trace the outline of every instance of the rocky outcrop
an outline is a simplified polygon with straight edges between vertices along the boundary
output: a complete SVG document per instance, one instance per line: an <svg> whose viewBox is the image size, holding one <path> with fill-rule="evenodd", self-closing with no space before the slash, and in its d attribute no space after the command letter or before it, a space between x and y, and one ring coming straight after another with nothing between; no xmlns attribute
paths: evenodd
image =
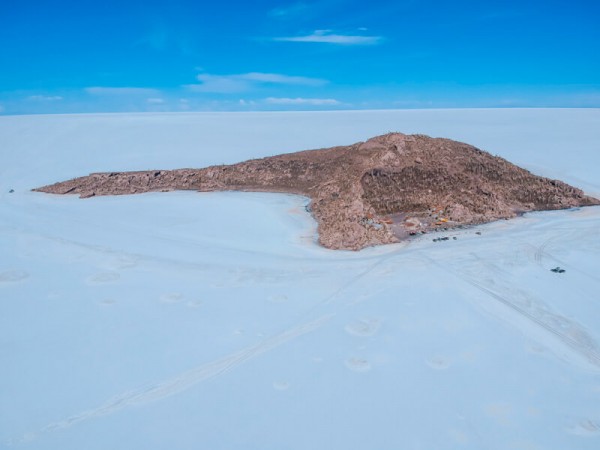
<svg viewBox="0 0 600 450"><path fill-rule="evenodd" d="M446 139L391 133L354 145L286 154L243 162L232 165L214 166L202 169L156 170L150 171L99 173L35 189L37 191L60 194L79 194L82 198L98 195L118 195L157 191L187 190L208 191L234 190L294 193L308 196L311 200L310 208L318 224L319 242L327 248L356 250L369 246L392 243L411 235L430 231L440 227L447 228L509 218L526 211L559 209L600 204L598 200L586 195L580 190L560 181L536 176L500 158L466 144Z"/></svg>

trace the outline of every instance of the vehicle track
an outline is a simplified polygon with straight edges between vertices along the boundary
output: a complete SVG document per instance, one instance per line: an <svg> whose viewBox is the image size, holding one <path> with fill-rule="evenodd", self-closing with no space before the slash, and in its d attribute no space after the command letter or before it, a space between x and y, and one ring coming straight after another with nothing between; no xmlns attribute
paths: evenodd
<svg viewBox="0 0 600 450"><path fill-rule="evenodd" d="M6 441L7 446L29 442L43 434L70 427L81 422L112 414L118 411L129 407L163 399L187 390L200 383L223 375L248 361L277 347L291 340L316 330L325 324L334 315L325 315L316 319L288 329L272 337L265 339L256 345L206 363L168 379L119 394L111 398L97 408L90 409L44 426L36 432L25 434L22 438Z"/></svg>
<svg viewBox="0 0 600 450"><path fill-rule="evenodd" d="M477 278L469 274L443 265L431 258L424 256L434 265L476 288L487 295L543 329L556 337L578 355L582 357L594 366L595 370L600 370L600 347L594 339L577 323L553 313L540 301L523 291L514 291L527 301L520 305L501 292L488 286ZM572 333L568 334L553 326L550 322L565 325L562 327ZM510 289L492 279L494 285L510 293ZM524 307L528 303L529 308ZM579 336L576 338L572 335Z"/></svg>

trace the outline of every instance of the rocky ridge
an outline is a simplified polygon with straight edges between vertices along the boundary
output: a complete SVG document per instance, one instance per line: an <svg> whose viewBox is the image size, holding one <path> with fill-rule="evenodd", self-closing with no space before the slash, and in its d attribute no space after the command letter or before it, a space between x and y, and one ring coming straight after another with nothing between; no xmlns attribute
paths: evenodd
<svg viewBox="0 0 600 450"><path fill-rule="evenodd" d="M119 195L158 191L188 190L207 191L263 191L301 194L311 199L310 210L318 223L319 241L326 248L356 250L370 246L397 242L410 235L509 218L527 211L562 209L579 206L598 205L600 201L563 182L537 176L504 160L467 144L446 139L391 133L351 145L286 154L247 161L231 165L213 166L201 169L158 170L131 172L96 173L36 189L36 191L59 194L78 194L83 198L99 195Z"/></svg>

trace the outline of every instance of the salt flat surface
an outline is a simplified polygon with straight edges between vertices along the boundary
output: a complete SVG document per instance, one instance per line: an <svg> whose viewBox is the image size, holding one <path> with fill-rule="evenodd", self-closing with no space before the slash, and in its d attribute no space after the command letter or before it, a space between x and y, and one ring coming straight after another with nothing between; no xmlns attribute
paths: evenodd
<svg viewBox="0 0 600 450"><path fill-rule="evenodd" d="M133 196L81 199L29 192L30 188L96 171L197 167L310 148L347 144L389 131L426 134L463 140L544 175L559 178L600 196L600 110L519 110L505 109L294 113L89 115L0 117L0 448L33 449L463 449L598 449L600 440L600 207L540 213L446 234L451 240L433 243L431 235L406 243L356 252L328 251L315 244L315 223L303 209L308 200L299 196L257 193L156 193ZM549 270L558 265L567 271L559 275Z"/></svg>

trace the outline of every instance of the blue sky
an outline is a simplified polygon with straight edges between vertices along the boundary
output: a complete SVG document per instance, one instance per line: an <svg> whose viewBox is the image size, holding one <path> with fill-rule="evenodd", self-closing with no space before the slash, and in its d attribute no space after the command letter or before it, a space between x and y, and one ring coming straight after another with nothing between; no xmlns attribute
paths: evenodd
<svg viewBox="0 0 600 450"><path fill-rule="evenodd" d="M480 107L600 107L600 2L592 0L451 1L431 0L382 1L346 0L298 1L156 1L152 0L57 1L5 1L0 8L0 114L131 111L212 111Z"/></svg>

